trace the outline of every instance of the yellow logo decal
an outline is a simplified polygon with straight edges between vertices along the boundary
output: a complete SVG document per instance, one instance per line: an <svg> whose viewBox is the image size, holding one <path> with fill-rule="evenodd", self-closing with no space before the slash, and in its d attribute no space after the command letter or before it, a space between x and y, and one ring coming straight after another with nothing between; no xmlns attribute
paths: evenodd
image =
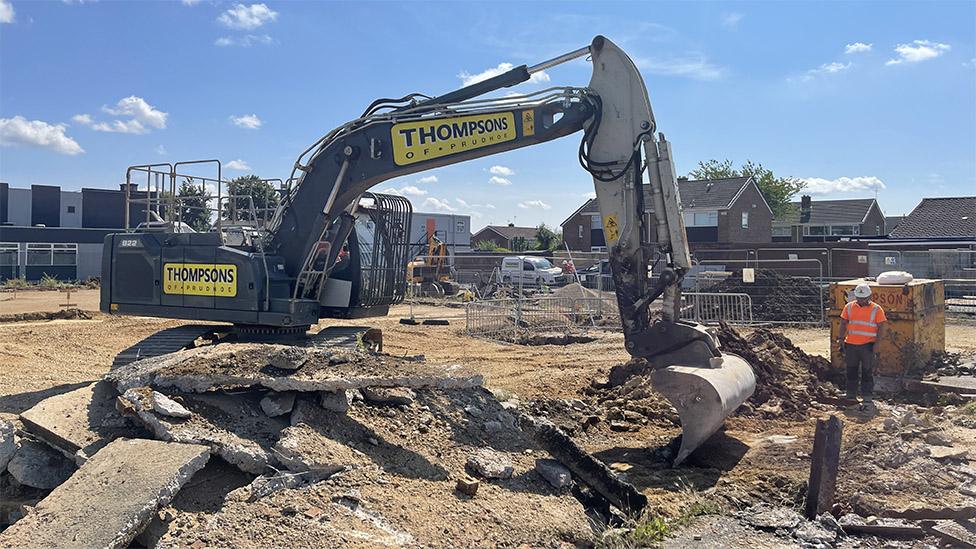
<svg viewBox="0 0 976 549"><path fill-rule="evenodd" d="M534 131L534 115L532 110L522 111L522 120L523 136L533 136L535 132Z"/></svg>
<svg viewBox="0 0 976 549"><path fill-rule="evenodd" d="M616 215L609 215L604 220L605 235L608 243L619 241L619 223Z"/></svg>
<svg viewBox="0 0 976 549"><path fill-rule="evenodd" d="M513 112L466 116L436 120L408 122L394 125L391 130L395 164L402 166L472 150L517 139Z"/></svg>
<svg viewBox="0 0 976 549"><path fill-rule="evenodd" d="M163 290L165 294L176 295L189 295L227 297L235 297L237 293L237 266L232 264L203 264L181 263L165 263L163 267Z"/></svg>

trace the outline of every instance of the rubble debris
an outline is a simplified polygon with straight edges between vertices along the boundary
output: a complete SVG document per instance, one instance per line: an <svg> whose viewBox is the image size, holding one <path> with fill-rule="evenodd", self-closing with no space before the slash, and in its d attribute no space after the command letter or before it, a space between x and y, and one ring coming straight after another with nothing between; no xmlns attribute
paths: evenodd
<svg viewBox="0 0 976 549"><path fill-rule="evenodd" d="M157 413L162 415L182 419L190 418L192 414L185 407L163 394L156 391L152 391L151 396L152 406L152 410Z"/></svg>
<svg viewBox="0 0 976 549"><path fill-rule="evenodd" d="M14 436L15 428L12 422L0 419L0 472L5 470L9 462L14 455L17 449Z"/></svg>
<svg viewBox="0 0 976 549"><path fill-rule="evenodd" d="M80 465L92 455L111 441L121 437L137 438L146 436L145 430L131 423L114 408L117 393L111 384L99 381L74 390L47 398L19 415L25 431L58 450Z"/></svg>
<svg viewBox="0 0 976 549"><path fill-rule="evenodd" d="M900 518L910 520L946 519L959 520L972 519L976 518L976 507L972 506L939 507L929 506L915 506L904 509L896 510L886 510L882 512L881 516L888 518Z"/></svg>
<svg viewBox="0 0 976 549"><path fill-rule="evenodd" d="M330 476L314 471L307 471L302 473L288 472L278 472L271 474L258 476L248 486L238 489L247 492L246 500L251 503L287 489L296 489L319 481Z"/></svg>
<svg viewBox="0 0 976 549"><path fill-rule="evenodd" d="M952 440L945 435L938 432L932 431L925 434L924 439L925 442L930 445L937 446L949 447L953 446Z"/></svg>
<svg viewBox="0 0 976 549"><path fill-rule="evenodd" d="M638 514L647 506L648 498L631 485L621 480L604 464L585 451L560 429L547 420L532 417L525 414L518 414L518 425L525 434L571 471L579 481L584 483L620 510Z"/></svg>
<svg viewBox="0 0 976 549"><path fill-rule="evenodd" d="M259 404L262 410L270 417L277 417L291 412L295 402L296 392L279 392L271 391L262 398Z"/></svg>
<svg viewBox="0 0 976 549"><path fill-rule="evenodd" d="M921 538L925 536L925 532L921 527L907 523L887 524L878 523L874 524L842 524L845 532L849 534L861 534L889 538Z"/></svg>
<svg viewBox="0 0 976 549"><path fill-rule="evenodd" d="M570 486L572 483L572 476L570 470L557 461L550 459L537 459L535 463L535 471L555 488L560 489Z"/></svg>
<svg viewBox="0 0 976 549"><path fill-rule="evenodd" d="M193 444L205 444L227 461L248 473L261 474L269 464L277 463L271 451L281 432L288 424L284 419L267 417L260 408L258 395L246 394L234 395L217 393L181 395L182 404L193 413L189 419L180 420L159 414L152 410L151 389L143 387L127 390L121 398L131 404L137 417L156 437L162 440Z"/></svg>
<svg viewBox="0 0 976 549"><path fill-rule="evenodd" d="M277 458L291 472L315 472L324 478L351 467L364 464L368 460L349 447L320 433L306 423L300 423L282 430L280 438L273 448Z"/></svg>
<svg viewBox="0 0 976 549"><path fill-rule="evenodd" d="M281 346L271 350L268 354L268 365L283 370L296 370L305 365L309 358L308 354L303 349L293 346Z"/></svg>
<svg viewBox="0 0 976 549"><path fill-rule="evenodd" d="M322 408L337 413L345 413L349 410L350 404L349 392L344 390L337 391L324 391L320 393L320 398L319 402Z"/></svg>
<svg viewBox="0 0 976 549"><path fill-rule="evenodd" d="M812 401L836 399L841 393L838 387L828 381L831 374L829 361L823 357L809 355L797 347L786 337L781 334L760 328L744 338L729 325L722 323L717 333L723 351L738 355L751 365L756 377L756 390L747 401L756 411L761 411L766 418L773 418L781 416L797 419L806 418ZM749 407L743 406L738 413L750 413Z"/></svg>
<svg viewBox="0 0 976 549"><path fill-rule="evenodd" d="M968 455L968 450L962 448L942 447L933 447L929 449L929 455L934 459L940 461L962 461L966 459Z"/></svg>
<svg viewBox="0 0 976 549"><path fill-rule="evenodd" d="M456 486L456 490L469 496L475 496L480 485L479 481L467 476L463 476L457 479Z"/></svg>
<svg viewBox="0 0 976 549"><path fill-rule="evenodd" d="M67 480L76 469L75 464L62 454L43 443L24 438L20 438L16 452L7 465L7 470L17 482L31 487L49 490L53 489Z"/></svg>
<svg viewBox="0 0 976 549"><path fill-rule="evenodd" d="M792 531L796 529L804 520L803 516L791 509L782 507L778 507L765 503L761 503L743 511L739 512L737 516L746 523L757 528L767 530L777 530Z"/></svg>
<svg viewBox="0 0 976 549"><path fill-rule="evenodd" d="M772 269L756 269L754 283L744 283L741 276L727 278L708 289L702 291L725 293L744 293L750 296L752 304L752 319L759 321L798 322L820 321L822 314L822 308L827 305L826 290L819 287L809 277L789 276L781 274ZM806 306L797 306L803 302Z"/></svg>
<svg viewBox="0 0 976 549"><path fill-rule="evenodd" d="M25 516L28 508L32 508L47 495L49 491L31 487L17 483L10 475L0 474L0 530Z"/></svg>
<svg viewBox="0 0 976 549"><path fill-rule="evenodd" d="M32 512L0 534L0 547L122 548L127 546L151 519L156 510L170 501L187 481L208 462L210 454L205 446L169 443L144 439L117 439L100 450L73 475L39 503Z"/></svg>
<svg viewBox="0 0 976 549"><path fill-rule="evenodd" d="M951 546L959 547L969 549L976 549L976 524L971 521L945 521L935 524L930 530L932 533L939 536Z"/></svg>
<svg viewBox="0 0 976 549"><path fill-rule="evenodd" d="M412 390L402 387L365 387L361 389L364 400L372 404L384 406L406 406L410 404L415 400L416 396Z"/></svg>
<svg viewBox="0 0 976 549"><path fill-rule="evenodd" d="M147 386L159 389L172 389L186 393L202 393L217 389L259 387L281 392L288 391L316 392L355 389L367 387L393 387L416 388L420 387L463 388L480 386L483 382L483 375L465 372L460 366L435 366L389 356L371 354L361 349L338 348L330 350L254 343L216 345L184 350L136 361L108 373L105 378L114 383L120 392L137 387ZM293 371L272 367L269 362L283 353L305 353L306 361L302 367Z"/></svg>
<svg viewBox="0 0 976 549"><path fill-rule="evenodd" d="M469 455L466 462L466 466L483 478L489 478L506 479L511 478L514 472L514 468L510 460L506 455L489 448L482 448Z"/></svg>

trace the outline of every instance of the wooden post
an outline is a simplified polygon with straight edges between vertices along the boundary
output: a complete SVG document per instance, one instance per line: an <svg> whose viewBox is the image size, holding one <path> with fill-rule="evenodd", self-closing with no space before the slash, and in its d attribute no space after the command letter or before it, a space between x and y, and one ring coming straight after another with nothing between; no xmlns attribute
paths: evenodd
<svg viewBox="0 0 976 549"><path fill-rule="evenodd" d="M833 415L827 420L817 420L813 449L811 456L811 467L805 504L804 513L807 518L811 520L821 513L829 510L833 504L839 465L841 443L842 423L837 416Z"/></svg>

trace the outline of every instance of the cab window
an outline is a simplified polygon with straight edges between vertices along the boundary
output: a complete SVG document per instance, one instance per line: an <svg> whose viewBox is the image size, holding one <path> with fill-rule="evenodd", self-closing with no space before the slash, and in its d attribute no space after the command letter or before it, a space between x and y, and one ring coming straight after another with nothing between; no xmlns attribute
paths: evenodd
<svg viewBox="0 0 976 549"><path fill-rule="evenodd" d="M528 261L524 261L523 264L523 270L526 271L531 271L535 270L532 264Z"/></svg>

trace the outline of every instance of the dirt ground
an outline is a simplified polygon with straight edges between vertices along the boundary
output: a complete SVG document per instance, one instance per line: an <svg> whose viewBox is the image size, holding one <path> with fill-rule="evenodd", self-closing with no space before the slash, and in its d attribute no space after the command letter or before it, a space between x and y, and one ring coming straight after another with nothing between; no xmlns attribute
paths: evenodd
<svg viewBox="0 0 976 549"><path fill-rule="evenodd" d="M874 413L816 404L806 420L762 419L756 416L730 417L723 431L694 454L685 467L667 468L660 452L681 430L666 417L643 424L638 432L613 432L604 423L575 435L582 444L647 495L656 514L679 514L690 492L720 494L724 503L733 507L765 502L796 506L801 500L809 468L809 456L816 420L839 412L845 422L843 441L849 461L838 482L838 500L864 506L860 511L919 503L956 503L965 499L954 491L958 481L921 462L909 470L899 469L901 456L912 452L911 444L883 434L882 423L906 405L882 402ZM424 355L431 364L461 364L484 375L486 386L503 399L515 397L522 403L585 400L592 380L604 378L612 367L628 360L621 333L598 332L596 341L582 344L527 346L496 342L464 336L463 308L399 305L386 317L353 321L330 321L322 325L370 325L383 330L384 351L394 355ZM95 314L93 319L0 323L0 415L19 413L45 398L102 377L116 353L162 329L179 325L179 321ZM65 295L54 292L18 292L16 299L0 292L0 314L57 310ZM976 321L951 320L946 326L947 350L976 356ZM828 356L829 331L817 328L785 328L779 330L807 353ZM976 457L976 439L970 430L933 419L940 430ZM72 300L88 310L97 310L98 290L72 292ZM449 318L448 326L400 324L399 319L413 314L419 318ZM422 486L418 492L393 506L419 505ZM874 464L879 459L900 462L890 467Z"/></svg>

